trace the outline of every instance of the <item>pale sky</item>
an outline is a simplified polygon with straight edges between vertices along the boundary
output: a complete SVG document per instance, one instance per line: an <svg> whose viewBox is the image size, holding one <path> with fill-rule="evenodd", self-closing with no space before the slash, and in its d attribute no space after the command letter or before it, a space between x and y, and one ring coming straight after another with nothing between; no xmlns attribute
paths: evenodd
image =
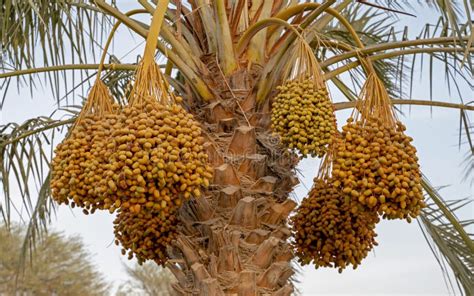
<svg viewBox="0 0 474 296"><path fill-rule="evenodd" d="M422 234L416 221L409 224L402 221L382 221L377 227L379 244L356 271L347 269L341 275L334 269L319 269L309 266L302 268L296 286L305 295L449 295L441 271ZM407 133L414 138L423 171L435 186L451 185L441 191L443 197L450 199L462 198L473 195L472 187L462 181L462 162L466 149L458 149L459 110L434 108L432 114L429 107L414 107L408 113L408 107L404 107L405 117L400 117L408 128ZM85 216L79 209L72 210L62 205L51 226L68 234L80 234L91 252L98 267L110 281L119 282L125 280L126 276L121 263L128 261L120 253L120 248L113 244L113 216L107 213L97 212L93 215ZM11 88L0 116L0 125L11 121L20 122L39 115L49 115L55 108L55 102L47 87L37 87L32 98L27 85L17 93L15 86ZM314 159L306 159L299 164L301 184L295 189L294 198L299 201L303 198L311 186L312 180L317 173L318 161ZM433 100L460 102L456 93L448 94L442 67L437 67L435 73L434 93ZM141 37L133 37L124 30L119 30L112 52L120 58L141 41ZM414 99L429 99L429 89L427 67L421 79L418 73L415 80ZM407 21L413 34L417 34L423 24L430 20L421 16L417 19L401 19ZM474 92L465 85L461 90L468 102L474 100ZM474 218L473 209L471 205L460 212L461 218ZM121 62L134 62L137 54L144 48L140 46ZM339 127L344 123L350 111L341 111L337 113ZM333 91L334 101L344 100L337 92ZM130 1L123 1L125 6L129 6ZM426 15L424 10L418 15ZM420 72L418 67L414 73Z"/></svg>

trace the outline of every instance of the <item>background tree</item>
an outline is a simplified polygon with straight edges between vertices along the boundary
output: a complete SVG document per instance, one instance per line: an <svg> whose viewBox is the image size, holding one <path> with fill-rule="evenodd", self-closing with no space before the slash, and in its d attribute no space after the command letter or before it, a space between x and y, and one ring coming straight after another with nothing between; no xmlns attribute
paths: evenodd
<svg viewBox="0 0 474 296"><path fill-rule="evenodd" d="M131 278L127 282L120 285L116 294L117 296L134 295L163 296L172 295L176 295L171 286L175 281L174 277L169 271L158 266L152 262L148 262L141 265L136 264L131 267L129 266L124 266L128 275Z"/></svg>
<svg viewBox="0 0 474 296"><path fill-rule="evenodd" d="M8 230L4 224L0 228L0 295L104 295L108 294L109 285L94 265L91 257L82 243L80 237L68 237L56 232L50 232L42 237L36 244L31 254L31 261L22 267L20 258L25 230L18 225Z"/></svg>
<svg viewBox="0 0 474 296"><path fill-rule="evenodd" d="M206 290L211 296L225 293L289 295L293 290L291 261L293 257L288 241L287 217L297 204L287 197L297 183L295 168L299 159L293 155L282 158L286 151L272 135L269 125L271 101L294 52L296 32L306 28L306 41L311 44L328 80L350 101L336 104L336 109L354 107L354 100L364 78L360 58L365 57L371 60L397 104L413 104L445 107L472 110L472 106L425 100L411 100L405 83L412 80L415 59L409 60L404 57L423 54L445 66L448 85L466 83L472 87L471 9L469 1L419 1L437 7L441 20L434 26L427 26L417 40L407 40L407 31L396 33L385 15L395 16L386 10L380 20L380 8L363 9L358 1L325 1L321 4L286 1L217 1L195 0L191 1L171 1L157 49L165 56L164 68L170 83L185 100L185 105L203 125L208 136L208 153L215 170L215 179L205 198L192 200L184 206L180 214L179 236L172 252L173 261L168 266L178 280L177 290L183 294ZM101 0L87 1L62 0L58 1L3 1L1 8L2 16L3 78L2 87L11 86L11 77L21 76L20 82L34 83L33 77L23 75L47 72L46 79L55 91L59 110L66 105L61 98L61 87L73 91L77 86L66 88L71 82L61 80L61 70L85 70L76 76L81 85L95 74L86 71L99 68L97 64L87 64L99 44L103 44L101 37L110 31L109 23L121 22L139 36L146 37L149 29L148 19L137 18L137 14L153 14L157 1L137 1L136 10L122 11L114 3ZM49 195L48 145L44 143L52 140L57 128L70 126L76 117L74 112L65 113L69 118L62 118L63 112L56 116L35 118L21 124L8 124L2 127L1 143L3 187L7 202L0 209L5 220L9 221L11 208L10 179L18 181L24 206L29 210L31 222L27 238L33 238L43 231L54 208ZM110 64L104 65L108 72L104 79L118 99L122 99L135 66L131 63L121 63L114 57L110 57ZM458 221L451 218L455 236L462 238L462 254L474 251L472 241ZM409 2L377 1L379 7L392 5L392 10L406 9ZM460 260L465 266L472 277L472 263ZM37 202L34 190L30 190L33 181L39 187ZM434 205L449 214L449 208L438 202ZM442 235L436 242L450 238ZM464 68L457 67L464 59ZM425 190L432 187L426 182Z"/></svg>

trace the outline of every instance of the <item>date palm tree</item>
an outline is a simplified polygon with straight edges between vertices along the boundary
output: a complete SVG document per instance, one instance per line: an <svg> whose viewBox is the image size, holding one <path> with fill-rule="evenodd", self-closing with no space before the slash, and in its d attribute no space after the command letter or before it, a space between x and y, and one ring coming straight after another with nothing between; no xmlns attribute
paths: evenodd
<svg viewBox="0 0 474 296"><path fill-rule="evenodd" d="M126 273L130 279L126 282L121 284L118 289L116 296L134 295L163 296L175 295L174 291L170 285L175 282L173 275L166 269L161 268L153 262L148 262L141 265L137 263L133 266L125 266Z"/></svg>
<svg viewBox="0 0 474 296"><path fill-rule="evenodd" d="M336 110L353 108L364 73L361 69L361 59L370 59L389 90L394 104L423 105L459 109L464 116L474 109L472 105L429 100L412 100L402 86L412 81L415 57L427 56L432 64L436 61L445 65L448 85L466 83L472 87L472 34L470 8L473 2L448 0L418 1L423 5L435 7L440 16L438 24L426 27L417 39L407 39L407 30L399 32L394 29L391 21L410 7L408 2L376 1L326 0L321 3L283 0L170 0L157 46L166 76L176 92L185 99L186 108L200 121L208 137L206 148L215 173L212 185L204 198L194 199L185 204L180 213L179 236L170 250L171 259L167 266L177 279L174 288L179 295L190 295L199 291L204 295L262 295L290 295L293 291L293 255L289 240L288 218L297 204L288 196L298 182L295 169L300 159L287 151L272 134L269 124L271 101L292 58L298 37L304 31L305 41L312 47L327 80L344 95L347 101L334 104ZM2 62L1 84L5 91L0 106L8 97L7 89L15 83L29 83L32 88L39 73L45 73L46 81L56 95L58 111L66 108L60 89L65 88L69 99L93 75L100 64L89 62L117 26L125 26L141 38L146 38L150 25L142 15L150 16L163 1L137 0L133 9L126 11L114 1L97 0L19 1L5 0L0 7L1 18ZM19 184L23 205L29 210L30 225L25 244L30 243L45 230L55 209L49 190L49 150L59 128L71 127L77 113L69 107L66 117L56 115L33 118L21 124L9 123L0 127L1 174L5 198L0 208L4 220L8 223L14 206L10 187ZM423 185L433 202L420 219L435 246L441 250L466 294L472 294L473 264L472 253L474 249L472 240L448 206L426 180ZM103 65L107 72L103 78L117 99L122 100L137 64L124 62L110 54L110 62ZM450 228L437 225L443 216ZM72 88L66 78L81 81ZM76 71L73 78L67 71ZM449 249L454 243L456 252Z"/></svg>

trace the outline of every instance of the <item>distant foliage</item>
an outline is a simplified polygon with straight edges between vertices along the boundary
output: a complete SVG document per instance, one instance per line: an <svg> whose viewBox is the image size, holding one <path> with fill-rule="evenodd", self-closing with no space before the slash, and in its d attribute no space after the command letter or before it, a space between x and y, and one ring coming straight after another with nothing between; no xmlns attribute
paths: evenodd
<svg viewBox="0 0 474 296"><path fill-rule="evenodd" d="M137 264L132 267L125 266L125 268L130 280L120 286L115 296L140 296L144 295L151 296L161 296L176 295L171 285L175 280L172 274L168 270L158 266L153 262L148 262L141 265Z"/></svg>
<svg viewBox="0 0 474 296"><path fill-rule="evenodd" d="M81 296L108 295L109 286L92 262L90 255L79 237L66 237L60 233L52 232L47 234L36 244L31 261L27 261L23 269L19 269L21 265L20 258L24 234L22 227L14 226L9 232L4 225L0 225L0 295L24 295L45 296L56 295Z"/></svg>

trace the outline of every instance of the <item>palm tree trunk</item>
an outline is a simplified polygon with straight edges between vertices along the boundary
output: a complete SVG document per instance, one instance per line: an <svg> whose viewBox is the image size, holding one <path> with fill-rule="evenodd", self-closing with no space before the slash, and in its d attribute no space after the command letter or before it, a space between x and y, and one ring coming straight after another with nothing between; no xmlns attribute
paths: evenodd
<svg viewBox="0 0 474 296"><path fill-rule="evenodd" d="M168 266L178 280L174 287L180 295L261 295L265 294L278 295L290 295L293 291L291 277L294 273L290 263L293 256L287 240L290 234L287 224L287 217L297 204L288 198L289 193L298 182L294 172L294 168L298 160L295 155L288 153L271 134L269 127L268 105L256 107L255 96L252 92L253 82L252 71L241 70L230 77L227 84L217 74L209 84L211 89L218 90L221 100L193 108L196 117L203 122L203 128L207 133L207 150L211 164L215 169L213 182L205 197L196 199L186 204L180 213L182 228L172 253L174 259L169 262ZM212 74L220 73L209 66Z"/></svg>

